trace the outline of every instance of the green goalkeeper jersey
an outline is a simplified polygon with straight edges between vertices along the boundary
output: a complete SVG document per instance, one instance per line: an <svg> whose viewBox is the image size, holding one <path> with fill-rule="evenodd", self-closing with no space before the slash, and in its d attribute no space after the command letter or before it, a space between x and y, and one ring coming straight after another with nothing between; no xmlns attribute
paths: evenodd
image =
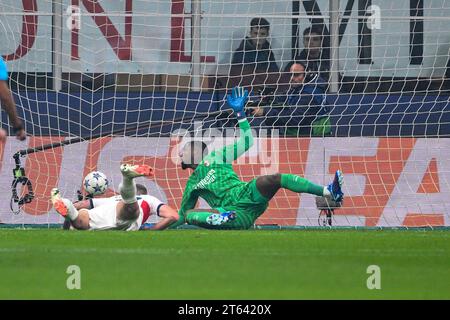
<svg viewBox="0 0 450 320"><path fill-rule="evenodd" d="M184 193L182 198L181 207L179 212L180 220L170 227L175 227L184 223L186 211L194 208L199 197L203 198L211 208L222 208L226 210L233 210L240 198L239 193L246 182L241 181L233 169L232 162L247 151L253 144L253 138L248 120L244 119L239 121L240 133L240 137L235 143L213 151L202 160L187 181Z"/></svg>

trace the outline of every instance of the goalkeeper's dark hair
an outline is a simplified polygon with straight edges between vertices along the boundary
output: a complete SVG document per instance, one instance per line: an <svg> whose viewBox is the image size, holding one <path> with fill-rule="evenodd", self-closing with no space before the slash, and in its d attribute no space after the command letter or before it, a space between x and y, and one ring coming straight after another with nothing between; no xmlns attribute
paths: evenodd
<svg viewBox="0 0 450 320"><path fill-rule="evenodd" d="M181 166L183 170L188 169L186 168L191 168L195 170L196 166L201 162L206 155L207 153L207 145L205 142L201 141L190 141L183 145L183 150L187 149L190 152L186 155L187 154L183 153L183 158L181 162ZM189 159L186 157L190 157Z"/></svg>

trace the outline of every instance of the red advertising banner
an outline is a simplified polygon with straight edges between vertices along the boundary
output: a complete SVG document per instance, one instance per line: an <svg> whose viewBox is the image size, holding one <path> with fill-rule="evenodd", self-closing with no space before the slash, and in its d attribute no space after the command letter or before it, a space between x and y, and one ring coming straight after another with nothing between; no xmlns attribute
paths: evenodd
<svg viewBox="0 0 450 320"><path fill-rule="evenodd" d="M294 138L266 139L255 139L255 145L234 164L235 172L246 182L257 176L279 172L297 174L319 184L328 184L337 168L344 172L345 180L344 188L345 198L343 207L335 212L334 225L351 226L450 226L450 156L450 139L404 138L326 138L300 139ZM57 185L66 197L76 200L76 191L82 188L83 177L92 170L99 170L106 174L111 184L106 195L113 195L121 179L119 168L120 163L145 163L155 168L155 179L139 181L148 187L149 192L175 208L179 207L185 183L189 175L188 170L184 171L179 167L178 150L182 142L168 138L135 138L131 137L103 138L31 154L21 160L28 176L32 182L36 196L32 203L25 205L21 213L15 216L10 209L12 171L14 167L13 154L23 148L59 141L64 138L32 137L24 143L10 137L0 148L1 161L0 176L0 223L55 223L63 221L51 208L50 190ZM256 222L262 224L297 225L313 226L318 224L318 213L313 196L281 190L272 200L268 209ZM207 206L205 202L199 201L201 207Z"/></svg>

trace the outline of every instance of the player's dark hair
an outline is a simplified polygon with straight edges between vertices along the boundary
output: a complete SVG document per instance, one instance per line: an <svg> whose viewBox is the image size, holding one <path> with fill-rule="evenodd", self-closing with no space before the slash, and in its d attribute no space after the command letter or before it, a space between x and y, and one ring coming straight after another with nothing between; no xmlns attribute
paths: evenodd
<svg viewBox="0 0 450 320"><path fill-rule="evenodd" d="M136 183L136 187L137 193L141 194L139 195L144 195L148 194L147 192L147 188L142 184Z"/></svg>
<svg viewBox="0 0 450 320"><path fill-rule="evenodd" d="M189 163L181 162L181 166L183 170L188 169L186 168L191 168L195 169L195 168L199 161L197 160L202 160L205 155L206 157L207 151L208 153L208 148L206 143L202 141L189 141L184 147L184 148L188 146L189 146L190 150L191 159L189 159ZM196 158L199 156L197 152L198 152L199 145L201 148L201 159Z"/></svg>
<svg viewBox="0 0 450 320"><path fill-rule="evenodd" d="M270 29L270 24L267 19L260 17L256 17L258 18L253 18L250 23L250 27L253 28L258 28L267 29L268 32Z"/></svg>

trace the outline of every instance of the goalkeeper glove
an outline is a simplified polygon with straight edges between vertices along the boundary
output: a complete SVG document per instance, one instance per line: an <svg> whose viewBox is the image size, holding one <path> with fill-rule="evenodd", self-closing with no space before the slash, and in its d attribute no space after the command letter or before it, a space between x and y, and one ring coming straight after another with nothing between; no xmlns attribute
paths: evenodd
<svg viewBox="0 0 450 320"><path fill-rule="evenodd" d="M227 96L227 101L230 107L236 112L237 118L238 120L246 117L244 110L245 105L248 97L248 91L246 90L242 87L234 87L232 90L232 94Z"/></svg>

